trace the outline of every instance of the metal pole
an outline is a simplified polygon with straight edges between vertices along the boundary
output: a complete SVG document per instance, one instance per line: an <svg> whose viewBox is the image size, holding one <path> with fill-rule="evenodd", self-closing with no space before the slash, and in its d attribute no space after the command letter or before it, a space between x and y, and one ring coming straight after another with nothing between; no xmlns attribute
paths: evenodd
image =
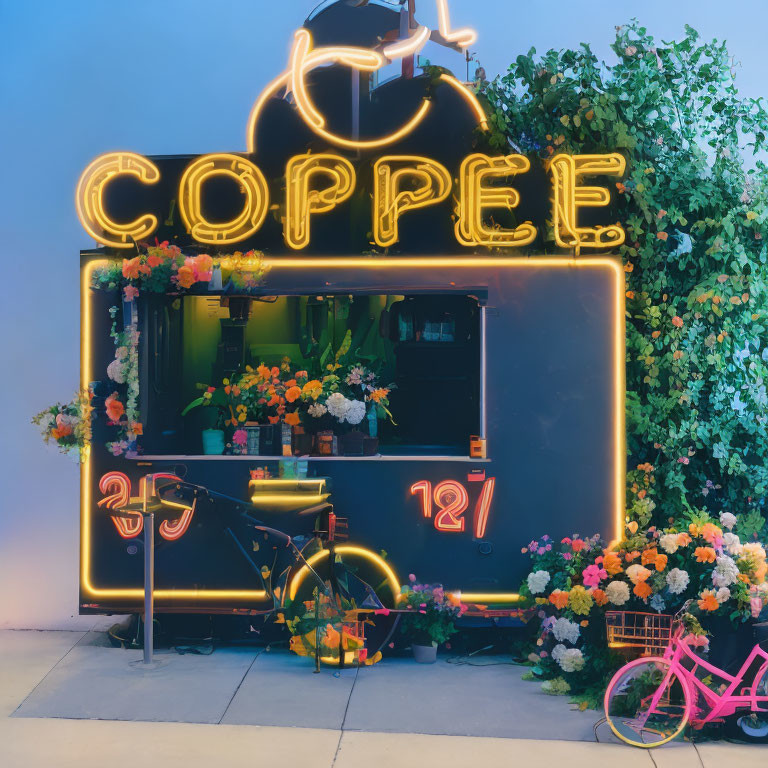
<svg viewBox="0 0 768 768"><path fill-rule="evenodd" d="M145 540L144 563L145 584L144 611L144 629L143 660L144 664L151 664L153 655L154 574L154 513L147 510L148 497L154 493L154 478L147 476L144 483L143 504L143 512Z"/></svg>
<svg viewBox="0 0 768 768"><path fill-rule="evenodd" d="M315 666L314 673L320 673L320 643L319 620L319 611L320 591L319 587L316 586L314 590L315 602Z"/></svg>

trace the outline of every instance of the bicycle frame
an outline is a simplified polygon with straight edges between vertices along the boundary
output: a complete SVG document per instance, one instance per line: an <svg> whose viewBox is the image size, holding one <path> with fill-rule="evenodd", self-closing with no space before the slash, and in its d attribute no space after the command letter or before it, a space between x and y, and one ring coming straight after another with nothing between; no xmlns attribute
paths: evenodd
<svg viewBox="0 0 768 768"><path fill-rule="evenodd" d="M692 694L699 690L706 702L710 711L703 717L699 717L700 711L693 709L695 702L691 701L692 711L691 721L700 726L732 715L739 709L749 708L753 712L768 712L768 696L757 696L757 686L768 670L768 653L758 645L754 647L736 675L731 675L712 664L699 657L683 639L684 628L679 627L673 635L663 657L670 662L670 673L674 673L687 684L688 692ZM713 691L694 674L699 667L727 681L727 689L719 694ZM739 693L735 693L744 681L744 676L756 658L763 658L763 663L759 668L750 687L742 687ZM682 658L687 658L695 664L690 670L683 666Z"/></svg>

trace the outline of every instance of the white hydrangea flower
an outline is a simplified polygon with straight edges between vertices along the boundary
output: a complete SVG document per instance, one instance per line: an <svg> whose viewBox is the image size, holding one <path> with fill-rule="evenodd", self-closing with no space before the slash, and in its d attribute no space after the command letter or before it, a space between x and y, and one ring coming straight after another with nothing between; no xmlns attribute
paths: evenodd
<svg viewBox="0 0 768 768"><path fill-rule="evenodd" d="M712 578L713 584L717 587L727 587L738 581L739 571L737 566L733 559L727 555L723 555L717 558L715 568L712 574Z"/></svg>
<svg viewBox="0 0 768 768"><path fill-rule="evenodd" d="M727 602L731 598L731 594L730 590L726 587L722 587L717 590L715 596L717 600L720 604Z"/></svg>
<svg viewBox="0 0 768 768"><path fill-rule="evenodd" d="M739 536L729 531L723 534L723 544L726 551L731 555L737 556L742 553L742 547Z"/></svg>
<svg viewBox="0 0 768 768"><path fill-rule="evenodd" d="M580 628L578 624L565 618L561 617L554 624L552 629L555 639L560 642L567 641L574 645L577 642L580 634Z"/></svg>
<svg viewBox="0 0 768 768"><path fill-rule="evenodd" d="M566 649L565 645L559 644L552 649L552 657L565 672L571 672L578 671L583 668L585 661L581 650L574 648Z"/></svg>
<svg viewBox="0 0 768 768"><path fill-rule="evenodd" d="M619 581L611 581L606 587L605 591L609 602L615 605L622 605L630 599L629 587L625 582Z"/></svg>
<svg viewBox="0 0 768 768"><path fill-rule="evenodd" d="M546 588L551 578L549 572L545 570L539 570L529 574L527 580L528 588L532 595L541 594Z"/></svg>
<svg viewBox="0 0 768 768"><path fill-rule="evenodd" d="M119 384L125 383L124 363L117 358L108 364L107 370L107 374L109 378Z"/></svg>
<svg viewBox="0 0 768 768"><path fill-rule="evenodd" d="M719 517L721 525L726 528L730 530L736 525L737 521L736 516L731 513L726 512L722 512Z"/></svg>
<svg viewBox="0 0 768 768"><path fill-rule="evenodd" d="M364 401L354 400L348 400L348 407L344 419L349 423L355 425L359 424L365 416L366 412L366 407Z"/></svg>
<svg viewBox="0 0 768 768"><path fill-rule="evenodd" d="M351 402L340 393L333 393L328 398L326 402L326 406L329 413L340 421L343 421L349 408L350 403Z"/></svg>
<svg viewBox="0 0 768 768"><path fill-rule="evenodd" d="M671 593L675 594L679 594L685 591L688 586L690 581L690 577L687 571L677 568L675 568L670 570L666 577L667 584Z"/></svg>
<svg viewBox="0 0 768 768"><path fill-rule="evenodd" d="M662 549L668 554L673 554L679 549L678 534L674 533L669 533L660 537L659 542Z"/></svg>
<svg viewBox="0 0 768 768"><path fill-rule="evenodd" d="M316 418L320 418L327 412L327 408L323 404L319 403L313 403L308 407L308 412L312 417Z"/></svg>

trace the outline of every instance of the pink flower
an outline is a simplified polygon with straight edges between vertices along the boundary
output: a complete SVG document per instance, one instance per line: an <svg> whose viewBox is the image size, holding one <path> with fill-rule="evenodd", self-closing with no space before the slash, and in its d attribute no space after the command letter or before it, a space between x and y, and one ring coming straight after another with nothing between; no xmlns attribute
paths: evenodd
<svg viewBox="0 0 768 768"><path fill-rule="evenodd" d="M139 289L132 285L127 285L124 289L124 299L126 302L130 302L134 300L139 294Z"/></svg>
<svg viewBox="0 0 768 768"><path fill-rule="evenodd" d="M687 465L689 464L689 458L687 457L679 457L677 461L682 464Z"/></svg>
<svg viewBox="0 0 768 768"><path fill-rule="evenodd" d="M233 437L233 442L239 446L243 446L247 444L247 432L243 429L239 429L234 432Z"/></svg>
<svg viewBox="0 0 768 768"><path fill-rule="evenodd" d="M568 552L566 552L562 555L565 560L571 560L573 556L572 553Z"/></svg>
<svg viewBox="0 0 768 768"><path fill-rule="evenodd" d="M408 577L410 582L414 582L416 581L416 577L412 572Z"/></svg>
<svg viewBox="0 0 768 768"><path fill-rule="evenodd" d="M584 569L582 573L582 578L584 586L589 587L598 587L601 581L607 577L607 571L599 566L593 564Z"/></svg>

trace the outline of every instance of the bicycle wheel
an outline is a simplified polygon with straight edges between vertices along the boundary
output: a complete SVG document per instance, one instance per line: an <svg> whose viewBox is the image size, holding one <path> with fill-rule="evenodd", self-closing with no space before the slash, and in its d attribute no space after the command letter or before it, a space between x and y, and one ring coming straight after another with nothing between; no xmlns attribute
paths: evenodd
<svg viewBox="0 0 768 768"><path fill-rule="evenodd" d="M331 563L328 549L320 549L308 558L307 562L323 581L322 588L304 564L289 576L285 604L286 622L291 633L291 649L299 655L314 656L318 638L320 643L320 659L324 664L338 665L342 659L345 665L373 664L381 658L380 650L390 638L399 615L387 612L396 606L400 589L399 582L386 562L374 552L358 546L346 544L335 547L335 558Z"/></svg>
<svg viewBox="0 0 768 768"><path fill-rule="evenodd" d="M620 669L613 677L606 691L604 702L605 716L613 732L623 741L634 746L648 748L659 746L673 739L683 731L690 717L691 697L687 682L674 671L669 661L659 657L645 657L631 662Z"/></svg>

